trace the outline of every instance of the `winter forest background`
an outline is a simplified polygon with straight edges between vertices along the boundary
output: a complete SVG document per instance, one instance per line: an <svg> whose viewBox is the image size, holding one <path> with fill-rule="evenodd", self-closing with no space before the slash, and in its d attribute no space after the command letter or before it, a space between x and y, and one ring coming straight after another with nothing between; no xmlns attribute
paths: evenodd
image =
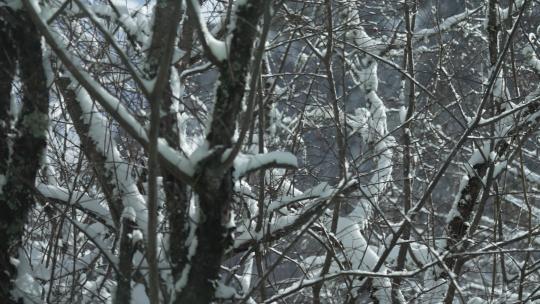
<svg viewBox="0 0 540 304"><path fill-rule="evenodd" d="M142 3L113 0L0 0L0 304L27 303L188 303L540 303L540 41L540 0L347 0L159 0Z"/></svg>

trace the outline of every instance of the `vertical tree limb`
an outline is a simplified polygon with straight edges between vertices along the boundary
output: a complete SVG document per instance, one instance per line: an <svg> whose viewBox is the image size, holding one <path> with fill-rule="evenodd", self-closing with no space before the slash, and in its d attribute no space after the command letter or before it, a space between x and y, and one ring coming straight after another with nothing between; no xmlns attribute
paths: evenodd
<svg viewBox="0 0 540 304"><path fill-rule="evenodd" d="M0 303L9 303L16 301L10 293L13 286L12 280L16 277L17 272L12 259L17 257L26 219L34 201L32 190L42 157L45 150L48 124L48 105L49 99L42 59L42 54L40 36L23 11L15 12L2 6L1 11L0 31L2 38L7 40L14 48L1 44L5 53L0 56L2 73L1 98L7 98L7 92L10 88L9 77L13 70L13 64L17 58L22 86L22 107L20 115L15 127L16 135L13 140L11 157L8 163L3 190L0 195ZM2 110L6 110L9 99L0 100ZM6 138L0 138L2 142L6 143ZM4 112L1 117L5 117ZM14 53L16 49L16 58Z"/></svg>

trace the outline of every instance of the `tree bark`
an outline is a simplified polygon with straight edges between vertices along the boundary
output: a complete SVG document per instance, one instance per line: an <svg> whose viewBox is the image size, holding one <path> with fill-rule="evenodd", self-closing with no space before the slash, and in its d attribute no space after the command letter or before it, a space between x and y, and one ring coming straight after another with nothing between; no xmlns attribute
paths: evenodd
<svg viewBox="0 0 540 304"><path fill-rule="evenodd" d="M219 85L217 89L216 100L210 131L207 136L207 141L210 149L214 149L213 153L199 163L198 169L195 175L193 187L197 195L200 208L194 242L190 246L196 246L195 252L188 262L190 267L186 286L181 286L181 291L178 299L178 303L208 303L213 299L219 277L220 266L225 250L233 244L232 230L229 226L234 183L232 178L233 168L228 164L224 164L223 157L225 150L232 147L238 116L242 108L242 100L244 96L247 73L254 41L257 33L257 24L265 6L261 0L253 0L237 8L237 22L232 34L228 59L220 62Z"/></svg>
<svg viewBox="0 0 540 304"><path fill-rule="evenodd" d="M15 62L18 62L20 78L22 83L22 109L15 126L15 135L11 144L13 153L6 155L6 150L1 150L2 158L0 166L5 174L5 184L0 194L0 303L17 303L18 299L12 297L13 281L18 275L12 259L17 258L27 216L33 204L33 190L34 183L46 145L46 141L48 122L48 91L42 61L42 54L40 36L24 12L14 12L7 8L0 8L0 44L3 49L0 56L0 83L0 107L1 113L0 118L4 122L9 119L6 112L9 108L11 84L13 79ZM9 124L3 124L0 142L3 148L8 141L6 132L9 128Z"/></svg>

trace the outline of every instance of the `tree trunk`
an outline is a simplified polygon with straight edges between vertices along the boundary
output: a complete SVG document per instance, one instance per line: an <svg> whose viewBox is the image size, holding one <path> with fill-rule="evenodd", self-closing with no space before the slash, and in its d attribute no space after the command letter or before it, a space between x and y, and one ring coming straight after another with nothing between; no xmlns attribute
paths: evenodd
<svg viewBox="0 0 540 304"><path fill-rule="evenodd" d="M213 298L219 278L219 272L222 259L226 249L233 245L232 229L229 225L232 216L230 207L232 202L234 182L232 178L233 169L228 161L232 156L223 153L233 146L233 136L236 129L238 115L242 108L242 100L244 96L247 74L254 42L257 34L257 24L265 6L262 1L256 0L237 7L237 22L232 34L228 59L220 62L220 71L219 84L216 95L216 101L209 133L206 138L210 149L214 149L213 153L199 163L193 187L197 195L200 208L196 226L195 239L188 245L196 247L193 256L188 256L188 278L186 286L179 286L181 290L177 299L178 303L185 303L198 304L209 303Z"/></svg>
<svg viewBox="0 0 540 304"><path fill-rule="evenodd" d="M6 135L9 125L4 123L9 119L6 111L9 107L10 100L9 93L13 76L15 62L18 62L23 94L21 112L15 125L14 136L11 145L13 153L6 155L9 151L2 150L1 169L5 178L5 184L0 193L0 303L17 303L11 293L17 272L13 264L23 235L27 216L33 204L33 191L34 183L46 145L46 141L48 122L48 91L42 61L40 37L24 12L13 12L7 8L0 8L0 44L3 49L0 56L0 83L0 95L2 127L0 145L4 147L9 144Z"/></svg>

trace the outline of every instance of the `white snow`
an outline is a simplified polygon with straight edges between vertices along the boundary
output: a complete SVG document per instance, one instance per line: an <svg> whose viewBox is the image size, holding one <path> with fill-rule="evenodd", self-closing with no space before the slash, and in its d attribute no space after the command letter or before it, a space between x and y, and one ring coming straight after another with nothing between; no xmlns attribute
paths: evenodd
<svg viewBox="0 0 540 304"><path fill-rule="evenodd" d="M150 304L150 301L146 293L144 284L137 283L132 286L132 288L131 295L132 299L130 304Z"/></svg>
<svg viewBox="0 0 540 304"><path fill-rule="evenodd" d="M250 155L239 153L234 161L234 177L237 179L250 172L258 169L265 166L279 166L298 167L298 162L296 156L291 153L287 152L274 151L269 153L261 154Z"/></svg>
<svg viewBox="0 0 540 304"><path fill-rule="evenodd" d="M502 172L506 169L507 165L507 161L506 160L504 161L498 162L495 166L493 174L494 177L496 177Z"/></svg>
<svg viewBox="0 0 540 304"><path fill-rule="evenodd" d="M401 106L400 108L399 115L401 124L402 123L404 123L406 119L407 113L407 108L405 106Z"/></svg>
<svg viewBox="0 0 540 304"><path fill-rule="evenodd" d="M209 48L213 56L220 61L226 60L228 56L228 52L227 45L225 42L215 38L212 34L208 29L206 22L203 18L199 2L196 0L187 0L191 2L194 8L195 12L198 16L199 23L203 33L205 42Z"/></svg>
<svg viewBox="0 0 540 304"><path fill-rule="evenodd" d="M298 193L294 196L285 197L280 200L276 201L272 201L268 206L267 211L272 212L280 209L294 202L297 202L309 199L322 198L329 198L334 194L336 189L332 187L326 182L322 182L312 188L306 190L302 193Z"/></svg>
<svg viewBox="0 0 540 304"><path fill-rule="evenodd" d="M527 62L530 68L534 70L536 73L540 74L540 60L536 55L536 53L534 49L529 45L527 45L522 51L522 53L528 61Z"/></svg>
<svg viewBox="0 0 540 304"><path fill-rule="evenodd" d="M109 173L114 179L110 181L116 185L115 189L116 193L122 200L124 207L131 207L136 215L135 219L138 226L143 230L143 234L147 236L147 213L146 202L140 193L132 176L133 167L121 156L116 143L112 137L107 119L101 114L92 102L89 95L81 86L74 90L77 96L76 100L80 105L84 122L89 127L88 136L95 142L95 146L102 154L106 159L105 166Z"/></svg>
<svg viewBox="0 0 540 304"><path fill-rule="evenodd" d="M253 265L254 257L254 252L252 252L247 259L247 261L244 266L244 268L240 277L239 281L242 288L242 294L245 294L244 295L248 293L250 289L252 279L255 277Z"/></svg>
<svg viewBox="0 0 540 304"><path fill-rule="evenodd" d="M39 14L41 14L41 8L39 4L39 1L37 0L29 0L30 3L34 10Z"/></svg>
<svg viewBox="0 0 540 304"><path fill-rule="evenodd" d="M4 0L0 6L5 6L9 7L14 10L16 11L23 8L23 5L21 0Z"/></svg>
<svg viewBox="0 0 540 304"><path fill-rule="evenodd" d="M361 227L356 222L345 217L341 217L338 223L337 236L342 243L346 257L351 264L351 269L370 271L373 269L378 260L378 257L376 253L367 243L361 231ZM378 300L384 303L392 303L391 294L391 283L389 278L373 278L373 285L377 290L375 294ZM386 268L382 267L379 272L384 273L386 272Z"/></svg>
<svg viewBox="0 0 540 304"><path fill-rule="evenodd" d="M122 214L122 218L127 219L130 221L135 222L136 220L136 213L132 206L127 206L126 208L125 206Z"/></svg>
<svg viewBox="0 0 540 304"><path fill-rule="evenodd" d="M17 267L17 276L14 282L14 288L12 291L12 295L16 298L22 298L24 304L39 303L42 290L40 283L34 279L33 272L30 263L26 257L25 252L21 249L19 249L19 259L12 258L10 259L12 264Z"/></svg>
<svg viewBox="0 0 540 304"><path fill-rule="evenodd" d="M173 164L183 172L189 176L193 176L195 172L195 168L193 164L190 160L186 158L178 151L169 146L165 139L159 137L158 142L158 150L161 156L168 160L169 162Z"/></svg>
<svg viewBox="0 0 540 304"><path fill-rule="evenodd" d="M357 132L361 135L361 137L367 139L369 130L368 121L370 120L371 114L366 108L359 108L355 110L355 115L349 115L347 123L353 128L351 135Z"/></svg>
<svg viewBox="0 0 540 304"><path fill-rule="evenodd" d="M478 11L479 8L471 10L467 9L462 13L451 16L447 18L442 22L438 23L435 27L431 28L423 29L416 32L415 35L419 39L423 39L431 35L434 35L443 32L448 31L451 27L455 26L464 21L472 14Z"/></svg>
<svg viewBox="0 0 540 304"><path fill-rule="evenodd" d="M234 298L236 294L236 290L232 287L226 285L219 281L217 281L216 284L215 297L219 299L229 299Z"/></svg>
<svg viewBox="0 0 540 304"><path fill-rule="evenodd" d="M133 243L137 243L143 240L143 235L141 231L142 230L137 229L132 232L132 241Z"/></svg>
<svg viewBox="0 0 540 304"><path fill-rule="evenodd" d="M106 235L107 231L103 226L98 223L90 224L83 224L73 219L69 221L75 226L89 238L91 242L97 246L101 252L112 264L117 265L118 263L118 258L112 253L107 244L103 241L103 237Z"/></svg>
<svg viewBox="0 0 540 304"><path fill-rule="evenodd" d="M71 191L67 189L57 186L43 184L39 183L36 188L43 196L48 198L58 200L70 204L75 204L79 205L83 209L92 213L98 216L103 220L110 226L114 226L110 217L110 213L108 209L102 206L101 202L104 200L102 198L98 199L90 197L85 193L77 191Z"/></svg>
<svg viewBox="0 0 540 304"><path fill-rule="evenodd" d="M3 186L6 184L7 180L5 175L1 174L0 175L0 194L4 193L3 192Z"/></svg>

